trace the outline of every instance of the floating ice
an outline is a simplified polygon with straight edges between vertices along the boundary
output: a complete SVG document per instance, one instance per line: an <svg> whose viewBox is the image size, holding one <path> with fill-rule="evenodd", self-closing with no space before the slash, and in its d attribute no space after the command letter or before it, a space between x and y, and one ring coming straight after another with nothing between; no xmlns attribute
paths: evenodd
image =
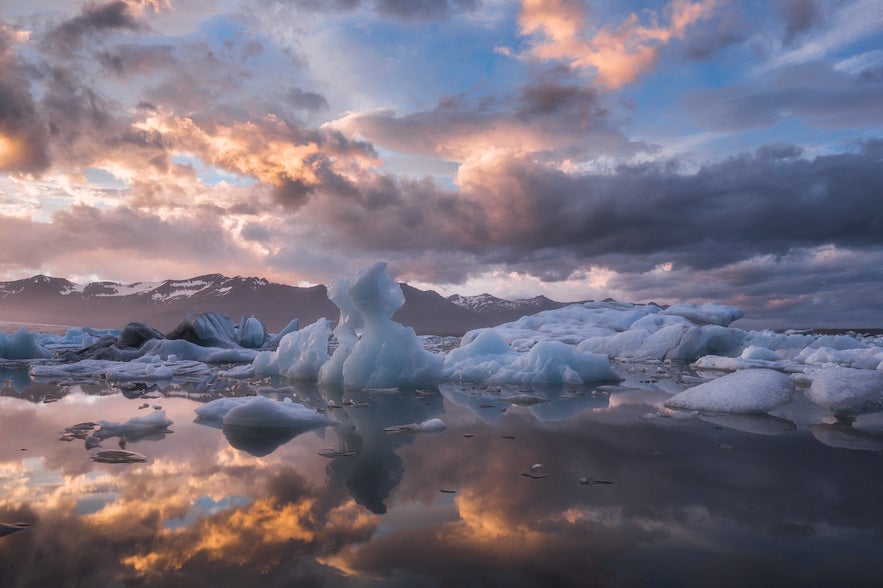
<svg viewBox="0 0 883 588"><path fill-rule="evenodd" d="M255 375L278 375L297 380L316 380L321 367L329 359L328 350L328 345L330 333L326 319L320 318L313 324L301 330L289 333L283 337L275 351L264 351L259 353L254 360L253 365Z"/></svg>
<svg viewBox="0 0 883 588"><path fill-rule="evenodd" d="M197 422L211 426L232 425L254 427L265 427L320 426L329 424L331 421L323 415L300 404L286 401L273 401L263 396L223 398L211 401L195 409L198 416Z"/></svg>
<svg viewBox="0 0 883 588"><path fill-rule="evenodd" d="M732 373L688 389L672 397L665 403L666 407L679 409L731 413L764 413L788 403L794 391L793 381L787 376L777 371L766 369L750 369Z"/></svg>
<svg viewBox="0 0 883 588"><path fill-rule="evenodd" d="M101 427L92 434L100 440L116 437L124 438L128 441L135 441L147 439L152 440L162 439L169 432L168 427L174 423L167 418L164 410L158 410L146 416L134 417L123 423L118 423L101 420L96 423Z"/></svg>
<svg viewBox="0 0 883 588"><path fill-rule="evenodd" d="M291 402L273 401L263 396L254 396L229 408L222 418L223 426L290 428L296 427L304 431L309 429L327 425L331 422L328 418L314 410L297 403Z"/></svg>
<svg viewBox="0 0 883 588"><path fill-rule="evenodd" d="M29 372L33 377L44 380L64 380L85 381L102 378L111 381L154 381L170 379L202 380L211 375L211 370L203 362L181 360L163 361L158 358L147 358L126 362L88 359L68 364L35 364L30 366Z"/></svg>
<svg viewBox="0 0 883 588"><path fill-rule="evenodd" d="M193 313L182 319L174 329L167 334L168 339L182 339L202 347L230 348L239 347L233 323L228 316L213 312Z"/></svg>
<svg viewBox="0 0 883 588"><path fill-rule="evenodd" d="M240 346L248 348L258 348L262 346L266 337L266 330L262 322L257 319L252 315L246 318L243 314L237 333L237 340Z"/></svg>
<svg viewBox="0 0 883 588"><path fill-rule="evenodd" d="M404 304L404 296L400 286L386 275L386 262L379 262L358 272L346 292L352 308L341 308L344 313L358 312L364 322L362 335L343 362L342 371L344 387L351 389L410 388L435 385L441 380L443 358L424 350L414 330L391 320L392 315Z"/></svg>
<svg viewBox="0 0 883 588"><path fill-rule="evenodd" d="M418 423L413 423L401 425L397 425L385 428L384 431L390 433L408 432L427 433L438 433L444 431L446 428L446 424L440 419L434 418Z"/></svg>
<svg viewBox="0 0 883 588"><path fill-rule="evenodd" d="M814 402L831 410L836 414L859 414L883 410L883 374L875 370L862 370L836 366L825 368L816 373L811 386L806 393L807 397Z"/></svg>
<svg viewBox="0 0 883 588"><path fill-rule="evenodd" d="M607 356L578 350L573 346L557 341L540 341L526 353L519 353L512 349L499 333L490 328L477 333L473 339L461 347L450 352L445 359L445 375L449 380L483 382L496 385L505 384L547 384L551 385L574 384L596 381L620 381L620 377L612 371Z"/></svg>
<svg viewBox="0 0 883 588"><path fill-rule="evenodd" d="M31 333L24 328L20 328L10 335L0 332L0 358L13 360L30 359L43 359L52 357L52 353L39 344Z"/></svg>

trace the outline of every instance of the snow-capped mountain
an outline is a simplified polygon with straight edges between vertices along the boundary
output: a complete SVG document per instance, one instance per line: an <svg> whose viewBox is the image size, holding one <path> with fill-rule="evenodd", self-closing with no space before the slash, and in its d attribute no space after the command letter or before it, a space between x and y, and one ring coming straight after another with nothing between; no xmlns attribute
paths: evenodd
<svg viewBox="0 0 883 588"><path fill-rule="evenodd" d="M484 317L492 324L499 324L515 320L523 316L530 315L546 310L551 310L561 308L573 303L564 303L555 301L541 295L536 297L525 299L519 299L512 301L500 298L485 293L473 296L464 296L456 294L448 297L448 300L464 309L470 310Z"/></svg>
<svg viewBox="0 0 883 588"><path fill-rule="evenodd" d="M226 314L236 321L243 315L254 315L265 323L270 330L282 329L292 318L299 318L302 327L322 317L335 320L339 310L328 300L326 286L298 287L270 282L262 278L208 274L187 279L129 283L97 282L77 284L64 279L40 275L25 279L0 283L0 321L78 326L121 328L128 322L137 321L164 331L171 329L188 313L213 311ZM420 334L460 335L471 329L490 325L481 314L454 304L433 291L424 291L403 284L406 300L405 306L396 314L396 320L414 328Z"/></svg>

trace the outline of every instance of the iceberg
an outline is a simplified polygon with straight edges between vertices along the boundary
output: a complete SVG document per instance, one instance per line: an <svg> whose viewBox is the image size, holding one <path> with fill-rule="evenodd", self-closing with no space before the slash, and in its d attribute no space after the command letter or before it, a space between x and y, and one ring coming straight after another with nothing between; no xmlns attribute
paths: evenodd
<svg viewBox="0 0 883 588"><path fill-rule="evenodd" d="M39 344L31 333L22 327L10 335L0 332L0 358L11 360L34 359L46 359L52 357L52 353Z"/></svg>
<svg viewBox="0 0 883 588"><path fill-rule="evenodd" d="M340 309L342 313L358 312L364 322L363 331L342 364L343 386L349 389L412 388L436 385L442 378L443 357L425 351L413 328L394 322L391 317L404 303L404 295L399 285L390 279L386 272L387 263L379 262L358 272L346 292L350 305Z"/></svg>
<svg viewBox="0 0 883 588"><path fill-rule="evenodd" d="M750 369L732 373L688 389L674 396L664 403L669 408L699 411L731 413L765 413L780 407L788 403L794 391L794 384L790 377L777 371L766 369Z"/></svg>
<svg viewBox="0 0 883 588"><path fill-rule="evenodd" d="M855 415L883 410L883 374L875 370L849 368L837 366L832 366L822 369L816 373L810 387L806 393L807 397L814 402L831 410L836 414L843 415Z"/></svg>
<svg viewBox="0 0 883 588"><path fill-rule="evenodd" d="M496 385L510 384L531 385L543 384L552 385L570 384L576 385L588 382L609 381L618 381L622 379L612 370L606 355L582 351L573 346L557 341L539 341L527 353L519 353L510 347L503 337L492 328L481 331L468 343L448 353L445 359L445 377L457 381L484 382Z"/></svg>
<svg viewBox="0 0 883 588"><path fill-rule="evenodd" d="M297 380L316 380L323 364L329 359L328 350L330 331L326 318L320 318L313 324L301 330L288 333L280 341L276 351L261 351L254 359L253 364L255 375L277 375Z"/></svg>

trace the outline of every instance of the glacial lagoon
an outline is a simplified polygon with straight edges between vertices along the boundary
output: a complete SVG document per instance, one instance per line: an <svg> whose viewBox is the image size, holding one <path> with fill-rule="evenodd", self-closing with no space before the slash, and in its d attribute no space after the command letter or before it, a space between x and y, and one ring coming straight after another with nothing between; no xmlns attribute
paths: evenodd
<svg viewBox="0 0 883 588"><path fill-rule="evenodd" d="M648 377L646 365L616 364L627 380L617 384L532 388L445 383L434 389L350 391L276 379L139 384L41 383L9 369L0 374L0 523L0 586L608 586L877 586L883 563L883 417L878 413L840 421L797 391L789 404L764 415L717 415L665 409L664 376ZM199 422L195 410L213 399L255 394L320 409L333 423L308 430L253 430ZM161 412L171 424L130 435L124 443L111 435L87 450L85 438L105 423L124 423ZM95 456L121 447L145 458L141 463L101 463ZM445 429L424 434L401 426L439 418Z"/></svg>

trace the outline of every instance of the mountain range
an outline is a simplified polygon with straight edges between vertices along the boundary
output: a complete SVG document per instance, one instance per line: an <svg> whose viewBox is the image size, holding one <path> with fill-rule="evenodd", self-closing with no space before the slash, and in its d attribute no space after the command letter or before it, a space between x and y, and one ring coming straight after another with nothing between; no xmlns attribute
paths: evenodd
<svg viewBox="0 0 883 588"><path fill-rule="evenodd" d="M303 326L323 317L336 321L339 311L328 298L326 286L299 287L270 282L262 278L208 274L187 279L129 283L93 282L83 285L63 279L40 275L20 280L0 282L0 321L106 328L121 328L129 322L138 321L165 332L172 329L186 314L211 311L225 313L236 322L243 315L255 315L271 331L278 331L296 317ZM414 328L418 334L461 335L471 329L496 325L544 310L559 308L567 305L542 296L510 302L487 294L475 296L454 295L446 298L434 291L418 289L401 283L406 303L392 318Z"/></svg>

